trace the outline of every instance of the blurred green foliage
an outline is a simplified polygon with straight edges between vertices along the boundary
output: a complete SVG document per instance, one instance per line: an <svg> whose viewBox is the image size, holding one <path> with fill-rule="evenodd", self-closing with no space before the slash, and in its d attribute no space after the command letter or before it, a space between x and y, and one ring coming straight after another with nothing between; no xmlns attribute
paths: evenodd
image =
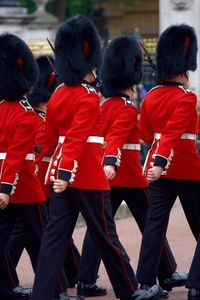
<svg viewBox="0 0 200 300"><path fill-rule="evenodd" d="M20 2L21 6L27 8L29 14L34 13L37 9L37 5L35 1L33 0L20 0Z"/></svg>
<svg viewBox="0 0 200 300"><path fill-rule="evenodd" d="M94 16L96 11L98 11L102 4L111 2L113 4L114 8L122 8L128 5L134 5L138 4L139 0L114 0L116 1L108 0L49 0L46 6L46 10L51 13L58 17L67 18L77 14L82 14L90 17Z"/></svg>

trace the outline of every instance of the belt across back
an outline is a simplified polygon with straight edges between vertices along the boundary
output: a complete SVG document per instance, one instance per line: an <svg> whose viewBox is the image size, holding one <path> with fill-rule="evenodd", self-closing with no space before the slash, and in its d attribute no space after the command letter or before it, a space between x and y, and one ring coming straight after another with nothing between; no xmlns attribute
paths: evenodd
<svg viewBox="0 0 200 300"><path fill-rule="evenodd" d="M196 140L197 135L193 133L183 133L180 139L187 140ZM157 140L159 140L161 137L161 133L155 133L154 135L154 139Z"/></svg>
<svg viewBox="0 0 200 300"><path fill-rule="evenodd" d="M104 142L104 138L99 136L89 136L87 140L87 143L95 143L102 144L103 146ZM66 136L59 136L58 142L61 144L64 143L65 137Z"/></svg>
<svg viewBox="0 0 200 300"><path fill-rule="evenodd" d="M129 150L133 150L140 151L141 149L141 145L139 144L126 143L124 144L122 149Z"/></svg>
<svg viewBox="0 0 200 300"><path fill-rule="evenodd" d="M25 158L25 160L29 160L34 161L35 159L35 154L31 153L28 153ZM6 158L6 154L8 153L1 152L0 155L0 160L4 160Z"/></svg>

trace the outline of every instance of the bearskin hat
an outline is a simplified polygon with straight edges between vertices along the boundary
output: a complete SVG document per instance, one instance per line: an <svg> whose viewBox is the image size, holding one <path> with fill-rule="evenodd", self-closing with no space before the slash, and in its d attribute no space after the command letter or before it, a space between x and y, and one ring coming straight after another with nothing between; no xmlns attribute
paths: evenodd
<svg viewBox="0 0 200 300"><path fill-rule="evenodd" d="M61 25L56 35L55 44L55 49L56 67L59 75L64 83L71 86L81 83L86 74L90 72L94 69L99 67L101 63L101 52L100 43L96 29L94 25L91 20L86 17L82 16L76 16L69 19Z"/></svg>
<svg viewBox="0 0 200 300"><path fill-rule="evenodd" d="M183 73L189 70L195 71L197 64L196 58L197 54L197 38L194 30L191 26L184 24L179 25L173 25L167 28L161 35L158 41L156 55L156 76L158 81L162 81L173 76Z"/></svg>
<svg viewBox="0 0 200 300"><path fill-rule="evenodd" d="M28 99L30 104L34 107L38 104L42 102L44 103L48 101L50 97L54 90L55 90L57 81L56 79L56 75L53 69L54 63L55 65L54 59L50 56L49 56L44 55L37 58L36 61L38 65L39 69L39 79L37 84L34 88L32 92L29 96Z"/></svg>
<svg viewBox="0 0 200 300"><path fill-rule="evenodd" d="M142 52L140 46L135 38L131 36L124 36L113 39L112 41L107 47L104 52L103 63L100 70L100 77L102 82L103 90L102 88L103 95L107 97L120 95L123 90L141 82L142 76Z"/></svg>
<svg viewBox="0 0 200 300"><path fill-rule="evenodd" d="M12 101L20 99L29 92L36 83L38 79L38 68L30 49L28 47L25 42L18 37L9 33L0 35L0 99L4 99L8 101Z"/></svg>

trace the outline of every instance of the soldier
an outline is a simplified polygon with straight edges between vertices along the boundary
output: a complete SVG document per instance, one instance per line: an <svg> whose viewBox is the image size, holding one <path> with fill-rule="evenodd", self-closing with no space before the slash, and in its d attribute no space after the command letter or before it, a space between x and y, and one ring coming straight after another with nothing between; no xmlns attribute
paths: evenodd
<svg viewBox="0 0 200 300"><path fill-rule="evenodd" d="M37 116L28 102L25 97L30 91L36 83L38 78L38 67L29 48L21 39L14 35L10 34L1 34L0 39L0 116L0 187L0 271L0 298L4 299L7 297L17 298L30 296L30 290L28 294L17 284L19 284L16 272L5 248L17 219L20 218L26 231L27 236L32 247L35 269L45 223L47 218L45 199L39 180L35 173L34 153L35 141L37 130Z"/></svg>
<svg viewBox="0 0 200 300"><path fill-rule="evenodd" d="M200 188L200 161L197 150L196 144L197 120L196 103L197 99L194 93L186 89L189 79L189 75L188 70L196 70L197 41L195 33L192 27L184 25L169 26L161 35L158 42L156 56L156 71L159 84L148 93L144 100L141 112L141 136L144 141L148 143L153 142L146 168L147 178L150 182L149 189L151 202L152 204L149 210L146 226L144 231L137 273L139 283L152 285L156 282L156 277L171 209L178 195L189 225L195 238L198 238L200 230L200 204L199 200Z"/></svg>
<svg viewBox="0 0 200 300"><path fill-rule="evenodd" d="M50 193L49 186L44 185L45 176L50 158L48 156L48 149L46 145L45 130L45 115L47 103L56 86L56 77L57 77L50 64L54 63L52 57L40 56L36 60L39 70L39 79L37 84L31 93L28 97L29 103L37 114L37 118L38 126L36 140L36 149L35 147L36 154L35 163L37 166L37 175L40 180L46 200L47 207L48 209L48 203L50 199ZM23 250L25 247L31 260L34 272L35 272L37 262L32 244L27 235L27 233L20 219L18 219L7 245L8 252L11 257L15 267L17 266ZM73 285L76 279L76 275L79 269L78 269L80 257L79 253L72 240L66 255L66 273L69 274L70 283L64 274L59 279L57 283L56 294L61 296L64 291L65 294L66 288Z"/></svg>
<svg viewBox="0 0 200 300"><path fill-rule="evenodd" d="M123 299L158 299L160 294L160 288L156 285L148 291L143 290L137 291L137 282L126 253L118 239L115 226L111 213L109 185L101 164L103 139L102 134L102 125L99 96L89 84L95 81L94 69L98 67L101 61L100 46L96 29L91 21L87 17L76 16L63 23L57 33L55 44L55 53L57 70L63 81L52 96L47 106L46 123L46 132L50 148L54 151L46 177L48 183L53 184L50 206L50 218L46 228L40 252L37 270L33 289L32 300L53 300L56 280L63 264L68 243L74 229L78 215L80 211L85 219L91 235L96 241L117 298Z"/></svg>
<svg viewBox="0 0 200 300"><path fill-rule="evenodd" d="M49 211L50 189L48 185L44 184L46 172L50 161L49 152L46 139L45 132L45 120L47 104L49 100L57 85L57 74L54 66L55 62L53 58L49 56L41 56L36 59L40 72L38 84L37 85L29 96L29 102L32 106L37 114L38 114L40 125L37 136L37 144L39 147L39 152L36 158L36 162L38 169L38 175L43 188L43 191L47 201L47 211ZM64 270L67 276L68 287L74 287L76 282L76 278L79 268L80 255L78 250L74 243L73 239L71 239L66 254L64 265ZM59 289L60 284L58 283L57 292L62 289Z"/></svg>
<svg viewBox="0 0 200 300"><path fill-rule="evenodd" d="M137 103L134 99L134 95L133 86L141 81L142 75L142 55L140 47L135 39L131 37L120 37L113 40L106 49L101 70L101 76L103 87L102 91L106 99L102 104L103 122L103 135L105 138L106 146L104 160L104 169L109 180L110 180L112 213L114 216L123 200L126 202L142 233L143 232L149 203L146 177L142 175L142 170L140 164L140 138ZM98 291L94 284L100 261L100 258L95 245L88 231L87 231L83 246L80 269L78 276L79 282L77 288L78 295L87 296L93 296ZM188 274L175 272L177 265L168 244L166 240L162 254L158 272L159 283L165 288L169 290L174 286L184 285ZM119 151L122 153L121 165L118 164L117 156ZM163 290L163 297L167 297L167 292ZM148 284L141 287L148 289ZM120 72L116 72L119 68Z"/></svg>

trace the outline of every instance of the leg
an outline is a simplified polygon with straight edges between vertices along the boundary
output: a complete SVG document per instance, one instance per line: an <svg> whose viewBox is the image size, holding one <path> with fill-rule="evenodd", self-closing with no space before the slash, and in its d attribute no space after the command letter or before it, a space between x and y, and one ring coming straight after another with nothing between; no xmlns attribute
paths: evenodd
<svg viewBox="0 0 200 300"><path fill-rule="evenodd" d="M147 215L148 210L150 205L150 201L147 189L139 188L123 188L123 197L122 197L127 204L142 234L143 234L144 229L146 221ZM157 275L160 281L168 277L175 272L177 266L175 260L168 243L166 239L165 240L161 257Z"/></svg>
<svg viewBox="0 0 200 300"><path fill-rule="evenodd" d="M96 246L96 244L93 240L90 234L88 229L87 229L83 244L82 251L80 266L80 270L78 276L78 280L89 284L90 283L95 283L97 278L100 263L101 259L100 254ZM120 189L116 188L112 188L111 191L111 201L113 218L115 214L121 203L123 199L120 194Z"/></svg>
<svg viewBox="0 0 200 300"><path fill-rule="evenodd" d="M74 243L73 239L71 239L67 251L64 264L64 270L67 276L69 282L69 286L72 287L74 287L76 283L77 279L77 275L79 271L80 267L80 258L81 260L80 254L77 248Z"/></svg>
<svg viewBox="0 0 200 300"><path fill-rule="evenodd" d="M39 250L40 248L42 238L47 220L46 205L45 203L40 203L38 204L25 204L17 205L18 211L18 213L20 216L22 224L26 231L29 257L30 256L34 271L36 270L37 263Z"/></svg>
<svg viewBox="0 0 200 300"><path fill-rule="evenodd" d="M31 300L49 300L54 298L56 286L56 282L60 274L63 265L67 250L78 216L79 211L71 192L72 188L67 188L64 192L60 193L56 193L52 190L52 198L50 203L49 220L47 225L45 231L43 238L39 255L38 262L32 296Z"/></svg>
<svg viewBox="0 0 200 300"><path fill-rule="evenodd" d="M13 230L6 247L10 257L11 257L14 265L16 268L19 261L23 251L27 242L27 235L25 230L19 217L15 225L14 226Z"/></svg>
<svg viewBox="0 0 200 300"><path fill-rule="evenodd" d="M86 221L89 230L92 237L95 241L100 252L106 269L114 290L117 298L122 297L129 297L133 294L137 287L137 284L132 267L130 265L129 258L126 253L123 247L120 243L118 237L116 233L116 229L115 224L112 217L112 212L110 200L109 192L97 191L78 190L74 192L74 196L79 204L80 210Z"/></svg>
<svg viewBox="0 0 200 300"><path fill-rule="evenodd" d="M163 247L169 218L170 211L176 199L176 192L172 189L171 184L171 180L165 179L161 179L151 184L150 183L149 194L150 192L151 205L148 211L146 225L144 230L139 260L137 272L138 280L139 282L144 283L151 285L155 284L159 265Z"/></svg>
<svg viewBox="0 0 200 300"><path fill-rule="evenodd" d="M96 244L91 235L88 229L87 230L84 239L82 249L80 264L80 269L77 278L78 281L82 281L88 284L92 284L96 282L98 272L101 259L99 252L96 246Z"/></svg>
<svg viewBox="0 0 200 300"><path fill-rule="evenodd" d="M6 209L2 210L0 210L0 271L0 296L4 295L8 295L12 290L14 288L18 286L19 282L15 268L5 248L10 236L16 220L15 209L13 204L9 204Z"/></svg>
<svg viewBox="0 0 200 300"><path fill-rule="evenodd" d="M200 231L200 203L199 199L200 191L200 181L195 181L189 180L191 181L181 180L176 180L176 185L181 204L183 208L186 217L191 230L196 240L198 240L199 235Z"/></svg>
<svg viewBox="0 0 200 300"><path fill-rule="evenodd" d="M186 287L188 288L192 288L199 289L200 291L200 235L199 237L196 248L192 262L191 267L189 273L188 279L186 283Z"/></svg>

